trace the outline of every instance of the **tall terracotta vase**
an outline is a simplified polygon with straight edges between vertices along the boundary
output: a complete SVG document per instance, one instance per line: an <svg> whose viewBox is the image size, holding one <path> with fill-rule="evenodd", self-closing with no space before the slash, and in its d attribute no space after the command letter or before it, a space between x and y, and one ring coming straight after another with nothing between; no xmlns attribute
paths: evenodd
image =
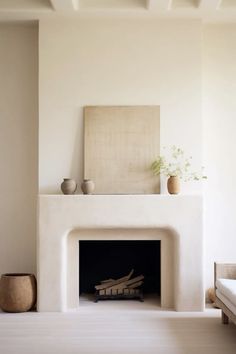
<svg viewBox="0 0 236 354"><path fill-rule="evenodd" d="M34 275L31 274L13 273L11 274L2 274L0 282L0 307L3 311L8 312L24 312L28 311L34 307L36 303L36 280Z"/></svg>
<svg viewBox="0 0 236 354"><path fill-rule="evenodd" d="M168 178L167 185L167 186L169 194L179 194L180 190L180 180L178 176L171 176Z"/></svg>

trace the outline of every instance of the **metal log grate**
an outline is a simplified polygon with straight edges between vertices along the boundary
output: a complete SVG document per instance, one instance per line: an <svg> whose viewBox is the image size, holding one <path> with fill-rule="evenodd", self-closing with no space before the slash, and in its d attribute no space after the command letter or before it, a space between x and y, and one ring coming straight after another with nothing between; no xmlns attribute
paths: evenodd
<svg viewBox="0 0 236 354"><path fill-rule="evenodd" d="M95 300L96 304L99 300L115 300L130 299L134 299L138 300L142 302L144 301L143 290L142 288L137 289L133 289L125 288L123 289L112 289L96 290L95 295Z"/></svg>

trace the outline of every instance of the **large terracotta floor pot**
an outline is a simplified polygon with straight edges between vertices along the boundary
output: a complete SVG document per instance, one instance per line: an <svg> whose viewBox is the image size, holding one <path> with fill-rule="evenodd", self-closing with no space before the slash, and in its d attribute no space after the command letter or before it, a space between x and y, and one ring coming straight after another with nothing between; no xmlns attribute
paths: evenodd
<svg viewBox="0 0 236 354"><path fill-rule="evenodd" d="M36 302L36 280L35 276L31 274L15 273L9 274L2 274L0 282L0 307L3 311L8 312L23 312L27 311L31 309L35 306Z"/></svg>

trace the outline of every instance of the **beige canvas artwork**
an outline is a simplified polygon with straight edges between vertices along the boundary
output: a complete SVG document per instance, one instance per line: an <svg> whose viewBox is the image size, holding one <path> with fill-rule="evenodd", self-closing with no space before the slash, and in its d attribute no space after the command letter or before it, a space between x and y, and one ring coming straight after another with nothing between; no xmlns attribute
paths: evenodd
<svg viewBox="0 0 236 354"><path fill-rule="evenodd" d="M95 183L95 194L151 194L160 192L160 182L158 177L154 177L150 168L151 163L160 153L160 106L91 106L84 108L84 179L92 179Z"/></svg>

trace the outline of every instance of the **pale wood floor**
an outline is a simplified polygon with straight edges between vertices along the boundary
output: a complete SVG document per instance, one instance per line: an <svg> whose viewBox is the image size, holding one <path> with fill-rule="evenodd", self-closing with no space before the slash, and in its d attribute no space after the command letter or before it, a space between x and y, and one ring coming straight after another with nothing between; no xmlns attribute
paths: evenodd
<svg viewBox="0 0 236 354"><path fill-rule="evenodd" d="M84 299L78 312L68 313L36 313L12 314L0 313L0 354L44 354L68 354L72 353L81 354L145 354L232 354L236 354L236 326L232 324L226 326L220 324L220 310L208 309L203 313L179 313L172 311L164 311L159 309L156 303L151 300L141 303L133 301L119 302L100 302L96 305Z"/></svg>

